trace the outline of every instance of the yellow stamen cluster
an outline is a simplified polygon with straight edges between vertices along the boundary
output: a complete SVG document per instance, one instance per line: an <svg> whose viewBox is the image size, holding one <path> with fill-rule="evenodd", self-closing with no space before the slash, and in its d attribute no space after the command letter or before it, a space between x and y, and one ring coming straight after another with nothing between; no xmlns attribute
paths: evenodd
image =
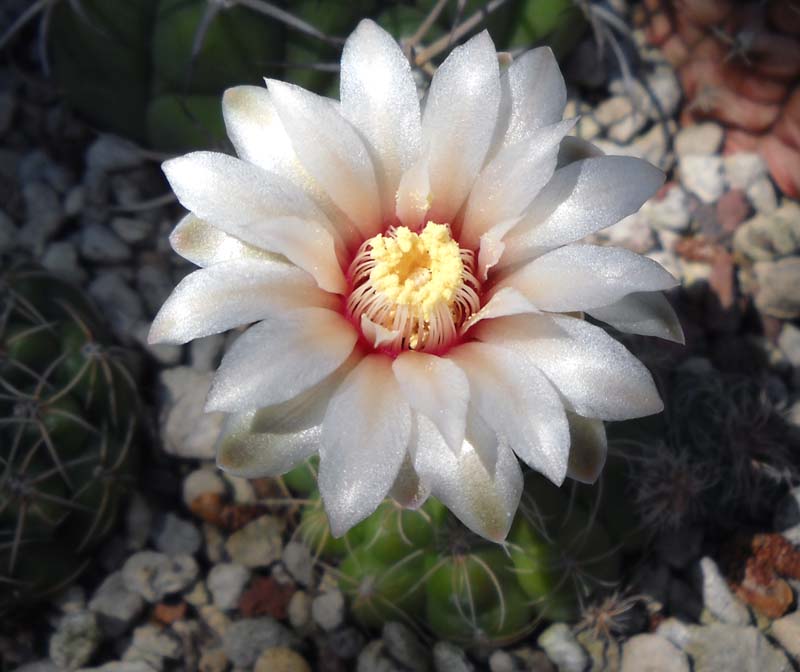
<svg viewBox="0 0 800 672"><path fill-rule="evenodd" d="M384 334L383 346L395 349L430 350L446 346L456 337L458 325L479 308L477 285L473 272L474 256L470 250L462 250L452 238L446 225L429 222L420 234L405 227L399 227L367 240L361 247L350 269L353 287L348 303L351 314L359 320L364 315L374 324L391 333Z"/></svg>

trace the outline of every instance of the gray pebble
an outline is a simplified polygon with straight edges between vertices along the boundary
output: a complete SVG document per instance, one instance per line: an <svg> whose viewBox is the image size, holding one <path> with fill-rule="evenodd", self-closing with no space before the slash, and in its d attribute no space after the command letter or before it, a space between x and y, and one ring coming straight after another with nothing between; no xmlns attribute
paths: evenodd
<svg viewBox="0 0 800 672"><path fill-rule="evenodd" d="M770 628L769 633L774 640L783 647L789 655L796 663L800 663L800 612L797 611L774 621Z"/></svg>
<svg viewBox="0 0 800 672"><path fill-rule="evenodd" d="M245 619L234 622L228 627L223 639L223 646L227 657L235 665L241 667L248 667L253 665L264 650L268 648L292 645L292 633L270 616L256 619Z"/></svg>
<svg viewBox="0 0 800 672"><path fill-rule="evenodd" d="M128 285L125 280L119 273L112 271L99 273L89 286L89 292L113 326L117 335L125 340L130 340L129 333L134 324L143 318L144 313L140 298Z"/></svg>
<svg viewBox="0 0 800 672"><path fill-rule="evenodd" d="M123 579L122 572L118 571L107 576L97 589L89 602L89 609L96 614L101 627L106 634L112 637L117 637L127 631L142 611L145 603L141 596L131 591L126 587Z"/></svg>
<svg viewBox="0 0 800 672"><path fill-rule="evenodd" d="M137 244L153 237L154 233L154 227L153 223L144 219L120 216L116 216L111 220L110 225L113 231L124 241L129 244Z"/></svg>
<svg viewBox="0 0 800 672"><path fill-rule="evenodd" d="M675 148L680 159L694 155L702 155L709 156L717 154L722 144L724 132L721 126L712 122L706 122L684 127L678 133L675 139Z"/></svg>
<svg viewBox="0 0 800 672"><path fill-rule="evenodd" d="M356 672L404 672L404 669L389 656L384 644L381 640L373 640L366 645L358 656L356 667Z"/></svg>
<svg viewBox="0 0 800 672"><path fill-rule="evenodd" d="M620 672L641 672L644 668L649 672L690 672L690 667L686 657L676 646L666 639L654 634L639 634L628 640L624 645Z"/></svg>
<svg viewBox="0 0 800 672"><path fill-rule="evenodd" d="M90 224L81 230L80 251L83 257L91 261L108 264L116 263L128 260L131 255L130 248L112 231L99 224Z"/></svg>
<svg viewBox="0 0 800 672"><path fill-rule="evenodd" d="M264 515L249 523L229 537L225 547L228 553L233 561L250 568L266 567L282 557L282 537L283 525L274 516Z"/></svg>
<svg viewBox="0 0 800 672"><path fill-rule="evenodd" d="M744 627L729 625L715 624L707 626L690 626L691 638L686 647L686 652L692 659L694 672L718 672L722 670L745 670L755 672L792 672L792 666L784 653L774 648L760 631L754 627Z"/></svg>
<svg viewBox="0 0 800 672"><path fill-rule="evenodd" d="M126 562L122 570L124 584L127 589L140 595L149 602L157 602L167 595L177 593L183 590L193 583L198 573L198 567L196 561L190 556L182 556L170 557L164 554L151 551L141 551L131 556Z"/></svg>
<svg viewBox="0 0 800 672"><path fill-rule="evenodd" d="M489 657L488 663L490 672L515 672L519 669L513 656L511 656L508 652L501 650L495 650Z"/></svg>
<svg viewBox="0 0 800 672"><path fill-rule="evenodd" d="M202 539L199 529L191 522L181 518L171 512L162 518L157 527L154 540L157 550L170 556L187 555L194 555L199 551L202 545Z"/></svg>
<svg viewBox="0 0 800 672"><path fill-rule="evenodd" d="M113 661L98 667L88 668L83 668L78 672L154 672L154 668L150 665L143 661Z"/></svg>
<svg viewBox="0 0 800 672"><path fill-rule="evenodd" d="M433 648L433 654L434 668L436 672L474 672L474 667L469 661L463 649L455 645L448 642L440 641L435 644Z"/></svg>
<svg viewBox="0 0 800 672"><path fill-rule="evenodd" d="M224 482L215 469L198 469L188 474L183 480L182 489L182 496L184 504L188 509L199 496L209 494L216 494L223 495L226 490Z"/></svg>
<svg viewBox="0 0 800 672"><path fill-rule="evenodd" d="M722 622L734 625L746 625L750 623L750 614L746 606L734 596L716 564L712 558L706 556L701 559L695 569L696 577L703 600L703 606L716 618Z"/></svg>
<svg viewBox="0 0 800 672"><path fill-rule="evenodd" d="M589 658L586 652L578 642L569 626L563 623L554 623L541 633L537 641L538 645L546 652L548 656L557 666L560 672L583 672L589 664Z"/></svg>
<svg viewBox="0 0 800 672"><path fill-rule="evenodd" d="M18 235L18 240L21 245L40 257L47 241L60 229L64 219L62 208L57 192L50 186L42 182L32 182L24 185L22 190L25 207L25 221Z"/></svg>
<svg viewBox="0 0 800 672"><path fill-rule="evenodd" d="M344 597L341 591L337 589L333 589L314 598L312 605L312 616L314 621L325 631L332 631L341 625L344 619L345 607L345 602Z"/></svg>
<svg viewBox="0 0 800 672"><path fill-rule="evenodd" d="M292 596L287 608L288 619L293 628L297 630L303 630L311 623L311 599L307 592L298 589Z"/></svg>
<svg viewBox="0 0 800 672"><path fill-rule="evenodd" d="M94 614L85 610L84 612L66 614L60 621L49 642L49 654L52 661L60 668L67 670L74 670L86 664L94 653L101 641L101 632Z"/></svg>
<svg viewBox="0 0 800 672"><path fill-rule="evenodd" d="M250 571L243 566L233 563L221 563L214 566L209 573L207 579L207 584L215 606L222 610L230 610L236 608L245 586L250 578Z"/></svg>
<svg viewBox="0 0 800 672"><path fill-rule="evenodd" d="M87 275L85 270L81 266L78 261L78 255L75 246L69 241L64 240L49 243L41 259L41 263L45 268L54 273L77 284L82 284L86 279Z"/></svg>
<svg viewBox="0 0 800 672"><path fill-rule="evenodd" d="M718 156L710 156L691 154L679 158L679 165L681 182L688 190L696 195L705 203L713 203L723 194L725 185L722 167L722 159Z"/></svg>
<svg viewBox="0 0 800 672"><path fill-rule="evenodd" d="M88 170L106 173L133 168L141 164L144 160L141 151L132 143L120 137L109 135L101 135L88 148L85 159Z"/></svg>
<svg viewBox="0 0 800 672"><path fill-rule="evenodd" d="M293 541L288 543L284 549L282 557L283 563L291 577L299 584L305 586L311 585L313 578L313 560L310 549L304 544L300 542Z"/></svg>
<svg viewBox="0 0 800 672"><path fill-rule="evenodd" d="M164 659L175 660L180 659L182 652L181 643L175 635L159 626L155 625L145 625L134 629L132 641L123 655L123 661L132 662L144 662L155 670L164 669Z"/></svg>
<svg viewBox="0 0 800 672"><path fill-rule="evenodd" d="M150 315L155 316L176 285L175 284L169 274L163 269L155 265L146 264L137 268L137 288L144 301L146 307Z"/></svg>
<svg viewBox="0 0 800 672"><path fill-rule="evenodd" d="M215 455L214 447L222 427L223 413L204 413L203 410L211 382L211 374L197 372L188 367L177 367L162 371L160 378L163 396L161 406L161 436L164 449L171 455L184 458L213 459Z"/></svg>
<svg viewBox="0 0 800 672"><path fill-rule="evenodd" d="M382 638L387 650L393 658L415 672L426 672L430 669L431 659L429 651L409 627L399 622L389 622L384 625L382 632Z"/></svg>

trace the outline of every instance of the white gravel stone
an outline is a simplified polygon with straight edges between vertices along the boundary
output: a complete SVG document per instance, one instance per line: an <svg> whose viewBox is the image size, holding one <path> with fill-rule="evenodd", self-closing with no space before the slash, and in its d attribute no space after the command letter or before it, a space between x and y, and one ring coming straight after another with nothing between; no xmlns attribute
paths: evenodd
<svg viewBox="0 0 800 672"><path fill-rule="evenodd" d="M313 580L313 561L310 550L304 543L293 541L286 545L283 552L282 560L288 572L297 583L304 586L310 586Z"/></svg>
<svg viewBox="0 0 800 672"><path fill-rule="evenodd" d="M287 608L288 619L293 628L297 630L302 630L306 628L311 621L311 605L312 601L308 593L302 590L298 590L292 596Z"/></svg>
<svg viewBox="0 0 800 672"><path fill-rule="evenodd" d="M746 190L758 180L764 177L768 174L768 169L766 163L762 157L757 153L738 152L724 156L723 161L727 185L732 189L737 189Z"/></svg>
<svg viewBox="0 0 800 672"><path fill-rule="evenodd" d="M680 233L687 231L691 220L689 209L690 199L688 194L681 186L677 185L669 189L661 200L652 199L644 204L640 211L653 227L660 230L667 230Z"/></svg>
<svg viewBox="0 0 800 672"><path fill-rule="evenodd" d="M539 636L537 643L547 654L551 661L555 663L560 672L583 672L589 664L588 654L578 642L569 626L563 623L555 623L550 626Z"/></svg>
<svg viewBox="0 0 800 672"><path fill-rule="evenodd" d="M118 637L129 629L144 607L145 602L141 596L127 589L122 576L122 571L109 574L96 590L89 603L89 609L97 615L99 624L105 633L112 637Z"/></svg>
<svg viewBox="0 0 800 672"><path fill-rule="evenodd" d="M72 670L79 668L88 662L100 643L101 639L101 632L94 614L88 611L66 614L60 621L49 641L49 654L52 661L61 669Z"/></svg>
<svg viewBox="0 0 800 672"><path fill-rule="evenodd" d="M774 621L770 629L769 633L784 649L796 663L800 663L800 612L797 611Z"/></svg>
<svg viewBox="0 0 800 672"><path fill-rule="evenodd" d="M345 610L345 602L344 597L341 591L335 589L317 596L312 603L312 616L315 622L325 631L332 631L338 627L343 623Z"/></svg>
<svg viewBox="0 0 800 672"><path fill-rule="evenodd" d="M138 594L151 603L157 602L167 595L180 592L192 584L197 577L199 569L193 557L187 555L172 557L152 551L141 551L131 556L125 563L122 569L123 581L127 589Z"/></svg>
<svg viewBox="0 0 800 672"><path fill-rule="evenodd" d="M225 544L225 548L233 561L250 568L266 567L282 557L282 541L283 523L271 515L263 515L249 523L231 535Z"/></svg>
<svg viewBox="0 0 800 672"><path fill-rule="evenodd" d="M80 251L83 257L91 261L108 264L123 262L130 258L131 252L129 248L113 231L98 224L91 224L82 228L80 243Z"/></svg>
<svg viewBox="0 0 800 672"><path fill-rule="evenodd" d="M746 606L735 597L729 588L725 579L713 559L709 557L703 557L697 567L698 579L702 595L704 607L717 619L722 622L733 625L748 625L751 620L749 611Z"/></svg>
<svg viewBox="0 0 800 672"><path fill-rule="evenodd" d="M690 672L690 667L686 657L674 644L660 636L652 634L639 634L628 640L624 645L620 672L681 672Z"/></svg>
<svg viewBox="0 0 800 672"><path fill-rule="evenodd" d="M224 415L220 413L204 413L203 410L211 382L211 374L198 372L188 367L178 367L162 371L160 380L164 394L161 413L161 436L165 452L175 456L185 458L214 459L215 454L214 448L222 426Z"/></svg>
<svg viewBox="0 0 800 672"><path fill-rule="evenodd" d="M705 203L714 203L723 194L725 185L722 167L722 158L718 156L688 155L680 157L679 162L681 181L688 190L695 194Z"/></svg>
<svg viewBox="0 0 800 672"><path fill-rule="evenodd" d="M712 122L705 122L682 128L678 133L675 139L675 148L680 159L695 155L704 155L708 156L717 154L722 144L724 132L721 126Z"/></svg>
<svg viewBox="0 0 800 672"><path fill-rule="evenodd" d="M199 497L206 494L216 494L223 495L226 490L224 482L215 469L211 469L202 468L194 471L184 478L182 488L182 493L183 501L186 507L190 508L192 503Z"/></svg>
<svg viewBox="0 0 800 672"><path fill-rule="evenodd" d="M157 527L154 539L157 550L170 556L187 555L194 555L199 551L202 545L202 536L196 525L189 521L181 518L172 513L167 513L159 523Z"/></svg>
<svg viewBox="0 0 800 672"><path fill-rule="evenodd" d="M208 588L211 593L214 605L224 611L236 608L245 586L249 580L251 573L246 567L235 563L221 563L214 566L209 573L207 580Z"/></svg>
<svg viewBox="0 0 800 672"><path fill-rule="evenodd" d="M778 197L774 186L769 177L765 176L755 181L747 187L746 194L754 209L761 214L772 214L778 207Z"/></svg>

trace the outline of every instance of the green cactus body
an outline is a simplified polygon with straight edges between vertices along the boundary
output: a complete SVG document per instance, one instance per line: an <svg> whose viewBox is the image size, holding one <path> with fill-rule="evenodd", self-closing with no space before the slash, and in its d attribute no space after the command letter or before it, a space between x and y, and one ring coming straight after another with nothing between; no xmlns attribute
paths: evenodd
<svg viewBox="0 0 800 672"><path fill-rule="evenodd" d="M408 510L387 499L375 512L340 539L332 538L318 493L303 493L315 473L314 466L304 465L283 477L304 498L297 534L325 560L338 560L339 587L350 599L352 614L366 628L380 628L386 621L401 620L426 628L435 636L469 647L506 644L526 635L542 620L575 620L585 599L614 586L619 577L619 552L607 533L588 489L571 492L557 488L535 473L527 476L522 505L505 545L495 545L469 532L433 497L417 510Z"/></svg>
<svg viewBox="0 0 800 672"><path fill-rule="evenodd" d="M276 75L284 54L283 25L246 8L198 0L133 0L111 3L104 0L82 0L83 11L78 14L68 2L58 2L54 8L49 44L54 73L69 103L98 126L165 150L176 150L215 146L226 141L219 100L224 89L239 84L261 84L264 76Z"/></svg>
<svg viewBox="0 0 800 672"><path fill-rule="evenodd" d="M136 439L138 403L131 365L122 351L111 346L95 311L81 293L54 276L35 270L10 270L0 280L1 311L0 326L0 418L0 568L0 612L33 603L63 586L87 564L90 552L115 522L126 488L134 479L137 467Z"/></svg>

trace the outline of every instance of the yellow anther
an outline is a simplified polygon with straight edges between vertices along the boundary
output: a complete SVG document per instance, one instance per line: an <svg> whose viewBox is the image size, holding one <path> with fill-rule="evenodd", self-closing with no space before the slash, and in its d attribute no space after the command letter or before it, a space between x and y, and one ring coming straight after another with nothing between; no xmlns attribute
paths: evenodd
<svg viewBox="0 0 800 672"><path fill-rule="evenodd" d="M378 235L368 241L371 248L370 257L374 263L368 279L374 290L396 305L414 307L427 321L436 306L441 303L451 304L463 283L464 267L459 246L451 237L447 226L428 221L422 233L418 234L405 227L397 227L393 237Z"/></svg>

